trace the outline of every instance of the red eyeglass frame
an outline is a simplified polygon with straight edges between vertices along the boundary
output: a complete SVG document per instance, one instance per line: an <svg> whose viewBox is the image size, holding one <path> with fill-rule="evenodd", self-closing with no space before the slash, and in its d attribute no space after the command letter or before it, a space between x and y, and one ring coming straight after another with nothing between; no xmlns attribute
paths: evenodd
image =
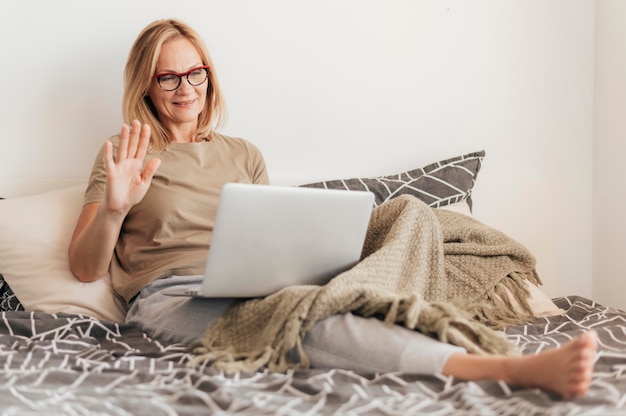
<svg viewBox="0 0 626 416"><path fill-rule="evenodd" d="M184 76L188 76L189 75L194 71L198 70L199 69L205 69L210 70L210 66L206 65L202 66L196 67L186 72L182 73L168 72L156 74L153 77L153 79L157 79L160 77L168 75L175 75L181 78Z"/></svg>

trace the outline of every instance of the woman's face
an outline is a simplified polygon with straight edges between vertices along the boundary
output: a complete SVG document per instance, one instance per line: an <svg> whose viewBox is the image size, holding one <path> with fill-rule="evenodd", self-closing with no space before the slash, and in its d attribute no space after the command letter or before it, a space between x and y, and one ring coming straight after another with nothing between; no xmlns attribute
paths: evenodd
<svg viewBox="0 0 626 416"><path fill-rule="evenodd" d="M196 86L192 86L188 81L186 76L182 76L178 88L172 91L163 90L155 78L148 91L148 95L154 105L160 121L171 131L179 130L184 127L196 128L199 114L204 110L206 98L208 80ZM204 65L201 57L194 45L187 39L183 37L164 42L157 64L156 74L172 73L176 74L185 73L191 70Z"/></svg>

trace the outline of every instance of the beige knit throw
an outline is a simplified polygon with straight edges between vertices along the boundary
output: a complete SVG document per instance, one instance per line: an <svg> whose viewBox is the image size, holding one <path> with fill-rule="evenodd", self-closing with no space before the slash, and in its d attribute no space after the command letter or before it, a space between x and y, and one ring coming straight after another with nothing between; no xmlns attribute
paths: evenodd
<svg viewBox="0 0 626 416"><path fill-rule="evenodd" d="M432 209L416 198L409 196L399 196L373 209L361 260L356 266L334 278L324 286L291 286L269 296L236 303L213 325L208 328L201 345L192 350L197 356L191 365L206 361L215 368L230 373L238 371L255 371L265 366L271 370L283 372L290 368L306 368L310 365L301 345L302 338L316 322L334 314L350 312L367 317L372 316L431 335L442 341L465 347L469 352L483 354L510 354L518 352L501 332L491 329L529 319L531 314L526 299L529 293L520 283L524 278L538 283L533 256L523 247L505 235L463 214ZM527 312L513 310L510 301L511 293ZM290 350L297 352L298 360L291 360Z"/></svg>

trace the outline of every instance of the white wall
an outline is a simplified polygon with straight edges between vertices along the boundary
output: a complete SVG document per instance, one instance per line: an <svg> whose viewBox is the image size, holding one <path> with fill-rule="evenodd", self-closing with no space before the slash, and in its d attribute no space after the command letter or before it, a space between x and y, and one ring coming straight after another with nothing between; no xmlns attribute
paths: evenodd
<svg viewBox="0 0 626 416"><path fill-rule="evenodd" d="M122 71L129 47L143 26L157 17L180 17L199 30L208 43L230 108L230 122L223 132L248 138L263 149L273 180L291 184L308 180L394 173L467 152L485 148L487 156L476 187L475 213L478 218L518 239L535 253L548 295L577 294L591 298L591 157L593 117L594 2L585 0L344 0L224 0L170 1L152 0L94 2L27 0L1 6L4 23L0 26L1 80L9 80L0 103L0 195L11 196L86 180L95 152L105 138L119 130Z"/></svg>
<svg viewBox="0 0 626 416"><path fill-rule="evenodd" d="M597 4L596 37L595 106L595 132L593 152L594 174L593 191L594 202L593 229L594 248L593 255L593 291L596 301L605 305L616 305L626 310L626 285L623 262L626 246L626 193L624 189L624 157L626 151L626 50L624 41L626 37L626 2L619 0L599 0Z"/></svg>

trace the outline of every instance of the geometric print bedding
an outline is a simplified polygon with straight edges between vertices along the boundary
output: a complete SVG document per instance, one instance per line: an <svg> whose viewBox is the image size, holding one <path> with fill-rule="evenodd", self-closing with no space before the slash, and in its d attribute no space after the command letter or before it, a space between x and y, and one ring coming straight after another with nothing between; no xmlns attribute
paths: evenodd
<svg viewBox="0 0 626 416"><path fill-rule="evenodd" d="M0 275L0 311L15 311L24 310L24 309L20 302L4 279L1 273Z"/></svg>
<svg viewBox="0 0 626 416"><path fill-rule="evenodd" d="M187 365L191 357L181 344L164 345L148 337L132 325L111 323L79 315L18 311L0 312L0 413L8 415L47 414L168 415L231 414L256 415L541 415L609 415L626 414L626 313L599 305L588 299L571 296L553 300L567 314L536 319L529 324L510 327L504 332L526 355L561 345L580 333L593 328L598 332L599 346L591 386L587 396L573 400L562 400L550 394L534 389L523 389L495 381L467 382L450 377L400 373L369 374L340 370L302 370L277 373L265 371L227 375L201 365L193 367Z"/></svg>
<svg viewBox="0 0 626 416"><path fill-rule="evenodd" d="M369 191L375 194L375 205L377 206L390 199L402 194L409 194L418 198L430 206L436 208L466 200L471 210L472 206L471 194L485 155L485 151L478 151L433 163L423 167L391 175L367 178L356 178L332 180L301 185L303 187Z"/></svg>

